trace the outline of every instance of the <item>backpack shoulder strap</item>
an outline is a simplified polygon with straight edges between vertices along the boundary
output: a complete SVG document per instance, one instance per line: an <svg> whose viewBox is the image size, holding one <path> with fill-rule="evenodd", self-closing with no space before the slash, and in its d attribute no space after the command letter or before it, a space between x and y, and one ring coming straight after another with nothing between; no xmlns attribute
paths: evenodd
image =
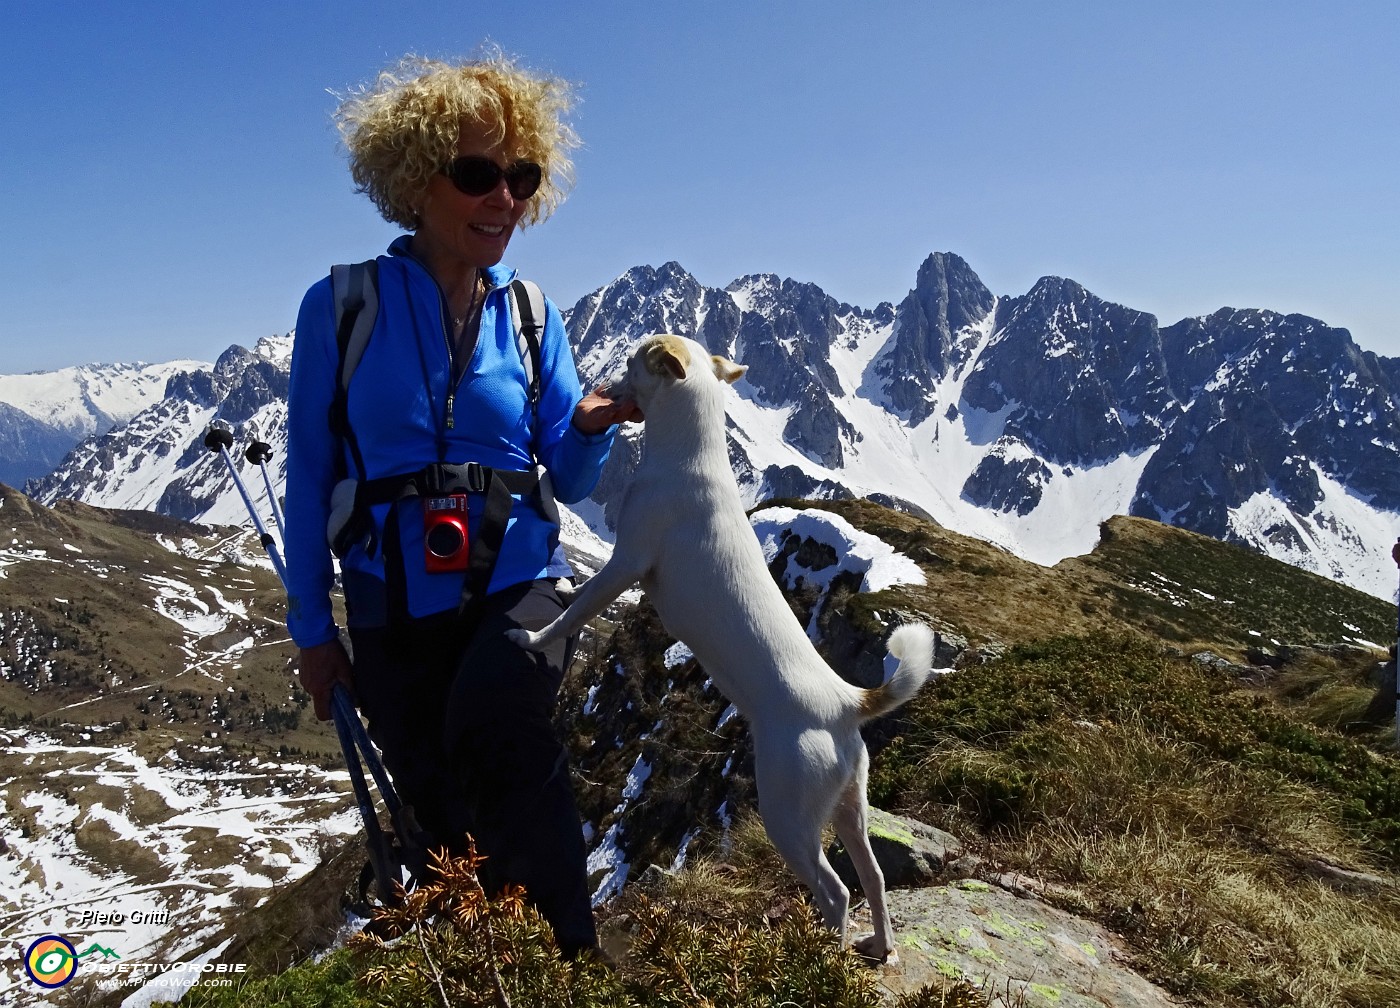
<svg viewBox="0 0 1400 1008"><path fill-rule="evenodd" d="M542 335L547 319L547 309L543 293L537 284L528 280L512 281L509 291L509 301L516 332L517 345L527 377L527 395L536 420L534 428L538 429L538 408L541 386L542 356ZM549 472L538 463L535 468L540 481L538 497L544 518L557 526L560 521Z"/></svg>
<svg viewBox="0 0 1400 1008"><path fill-rule="evenodd" d="M332 402L329 420L331 430L345 441L362 476L365 469L358 445L348 421L347 399L350 382L361 359L374 328L378 309L377 274L377 260L373 259L361 263L332 266L331 270L338 358L337 383Z"/></svg>
<svg viewBox="0 0 1400 1008"><path fill-rule="evenodd" d="M515 280L510 286L509 298L516 335L518 349L526 372L528 397L532 407L537 405L540 393L542 346L541 334L544 328L546 319L546 308L543 293L536 283L526 280Z"/></svg>
<svg viewBox="0 0 1400 1008"><path fill-rule="evenodd" d="M377 279L377 260L372 259L362 263L332 266L331 273L335 302L337 341L339 356L339 387L346 390L363 354L373 330L378 308Z"/></svg>

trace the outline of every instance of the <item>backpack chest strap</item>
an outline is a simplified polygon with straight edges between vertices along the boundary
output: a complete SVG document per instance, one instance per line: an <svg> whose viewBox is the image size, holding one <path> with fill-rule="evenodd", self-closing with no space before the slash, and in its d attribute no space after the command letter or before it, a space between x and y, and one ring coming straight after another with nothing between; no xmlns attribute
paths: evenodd
<svg viewBox="0 0 1400 1008"><path fill-rule="evenodd" d="M461 464L432 464L414 473L360 481L356 490L356 503L365 507L419 497L463 493L486 493L494 481L498 483L511 495L528 496L540 490L542 482L539 472L496 469L473 462Z"/></svg>

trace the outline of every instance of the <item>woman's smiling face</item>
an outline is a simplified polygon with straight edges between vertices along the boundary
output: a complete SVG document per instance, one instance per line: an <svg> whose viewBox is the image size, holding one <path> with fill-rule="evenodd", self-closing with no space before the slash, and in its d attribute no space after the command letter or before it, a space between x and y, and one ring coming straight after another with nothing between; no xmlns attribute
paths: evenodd
<svg viewBox="0 0 1400 1008"><path fill-rule="evenodd" d="M428 183L419 212L420 225L415 234L415 250L421 255L425 252L434 259L445 258L476 269L493 266L502 260L513 232L529 206L528 201L513 198L503 177L489 193L477 197L463 193L444 174L434 174ZM478 156L488 158L503 169L513 161L500 142L488 138L480 127L464 123L457 146L456 156Z"/></svg>

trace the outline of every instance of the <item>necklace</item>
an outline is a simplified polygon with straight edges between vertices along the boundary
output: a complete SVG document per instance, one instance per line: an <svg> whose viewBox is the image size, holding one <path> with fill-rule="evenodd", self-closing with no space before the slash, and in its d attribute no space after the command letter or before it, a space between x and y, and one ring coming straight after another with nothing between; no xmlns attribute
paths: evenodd
<svg viewBox="0 0 1400 1008"><path fill-rule="evenodd" d="M473 285L471 297L465 315L458 317L454 316L452 321L456 330L461 330L469 319L475 314L479 301L484 298L484 281L479 271Z"/></svg>

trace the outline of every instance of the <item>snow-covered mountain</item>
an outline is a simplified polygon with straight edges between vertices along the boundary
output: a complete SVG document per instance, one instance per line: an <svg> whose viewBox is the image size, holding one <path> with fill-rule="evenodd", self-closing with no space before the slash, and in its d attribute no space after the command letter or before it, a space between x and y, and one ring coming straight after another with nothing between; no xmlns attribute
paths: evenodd
<svg viewBox="0 0 1400 1008"><path fill-rule="evenodd" d="M77 439L53 427L6 403L0 402L0 483L22 488L29 479L43 475L52 470L75 444Z"/></svg>
<svg viewBox="0 0 1400 1008"><path fill-rule="evenodd" d="M1045 565L1092 549L1102 520L1113 514L1140 515L1238 543L1389 599L1397 578L1389 553L1400 527L1400 394L1396 362L1359 350L1347 332L1301 316L1229 308L1162 328L1153 316L1104 301L1068 279L1044 277L1024 297L995 298L961 257L945 253L928 256L903 302L866 311L838 303L813 286L767 276L742 277L722 292L702 288L677 265L634 269L580 302L570 314L585 383L610 372L636 334L665 327L751 366L730 397L731 457L752 502L775 496L864 496L895 502ZM599 490L605 498L626 480L618 471Z"/></svg>
<svg viewBox="0 0 1400 1008"><path fill-rule="evenodd" d="M54 472L33 486L34 497L47 502L66 497L105 507L154 511L171 516L214 523L235 524L246 521L246 512L222 459L202 446L203 433L215 418L226 420L243 437L283 445L291 345L290 337L261 339L252 350L231 346L214 365L180 370L169 378L162 396L119 427L83 440ZM234 456L250 491L262 489L261 474L239 454ZM285 452L275 451L268 473L279 487L284 477Z"/></svg>
<svg viewBox="0 0 1400 1008"><path fill-rule="evenodd" d="M53 470L67 452L88 436L100 435L164 398L168 379L185 371L208 371L208 362L182 360L157 364L97 364L16 375L0 375L0 482L18 487Z"/></svg>
<svg viewBox="0 0 1400 1008"><path fill-rule="evenodd" d="M632 269L565 312L586 386L614 372L635 338L656 330L684 334L750 367L729 400L731 461L750 502L772 497L868 497L917 512L1044 565L1091 550L1102 521L1115 513L1143 516L1242 544L1389 599L1397 576L1389 552L1400 525L1400 362L1359 350L1347 332L1301 316L1231 308L1162 328L1153 316L1105 301L1068 279L1045 277L1022 297L995 297L959 256L939 252L926 258L902 302L864 309L837 302L815 286L764 274L740 278L723 290L705 287L676 263ZM273 444L272 478L280 486L288 336L229 350L214 367L171 381L166 396L119 429L84 443L36 491L40 500L73 497L99 505L153 509L185 519L240 521L244 511L220 460L202 448L202 431L215 417L231 422L242 445L253 437ZM601 535L638 451L635 431L616 450L592 503L575 510ZM250 488L261 487L261 475L250 466L243 475Z"/></svg>

